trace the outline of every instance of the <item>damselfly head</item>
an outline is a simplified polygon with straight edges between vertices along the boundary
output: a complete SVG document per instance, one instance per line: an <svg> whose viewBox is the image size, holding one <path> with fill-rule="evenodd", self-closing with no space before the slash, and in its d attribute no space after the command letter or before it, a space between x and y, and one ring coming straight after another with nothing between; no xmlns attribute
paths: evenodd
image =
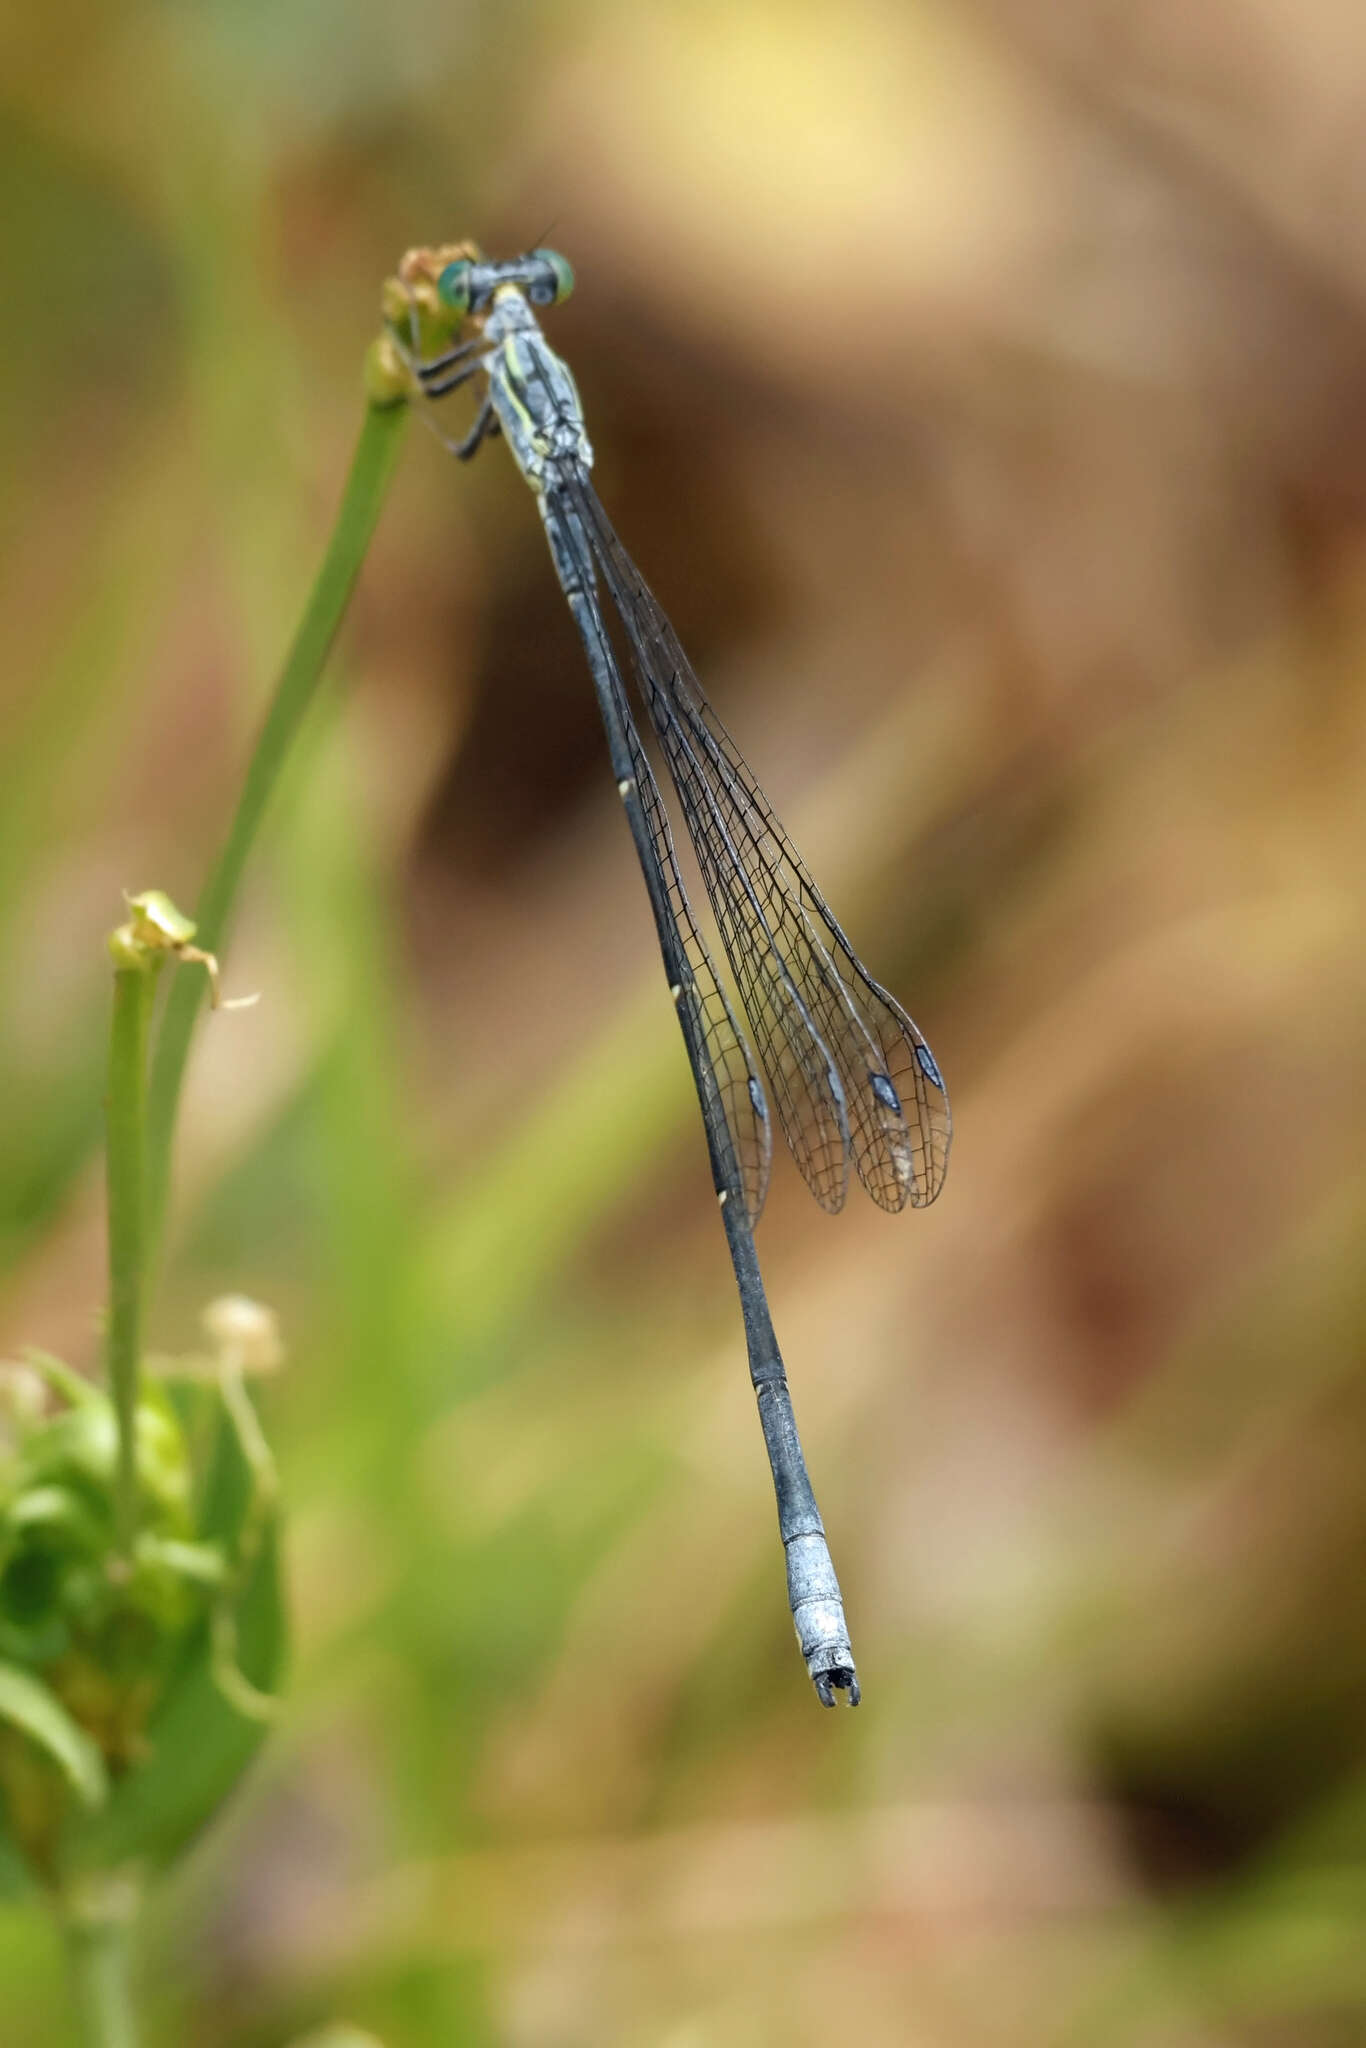
<svg viewBox="0 0 1366 2048"><path fill-rule="evenodd" d="M574 274L568 261L556 251L539 247L528 254L500 261L472 259L462 252L444 265L436 276L435 289L444 309L460 318L481 316L496 300L513 290L534 306L545 307L562 303L574 290Z"/></svg>

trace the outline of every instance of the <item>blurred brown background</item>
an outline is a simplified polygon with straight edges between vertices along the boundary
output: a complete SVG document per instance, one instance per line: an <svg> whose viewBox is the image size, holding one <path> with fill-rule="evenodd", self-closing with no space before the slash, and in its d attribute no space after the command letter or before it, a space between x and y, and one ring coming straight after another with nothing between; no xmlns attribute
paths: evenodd
<svg viewBox="0 0 1366 2048"><path fill-rule="evenodd" d="M162 1901L146 1963L156 2042L258 2048L345 2013L385 2042L734 2048L839 2039L907 2048L1345 2048L1366 2038L1366 1333L1362 939L1366 693L1366 15L1346 0L796 4L53 4L5 22L0 233L11 291L0 412L5 665L0 723L3 1338L92 1362L102 1281L98 1130L108 929L127 886L194 899L337 503L381 281L407 244L470 234L498 254L550 241L580 280L549 328L581 383L605 503L862 953L922 1023L948 1078L958 1129L946 1194L927 1215L821 1217L784 1160L759 1241L866 1685L858 1715L820 1713L790 1638L771 1497L695 1109L586 678L527 492L497 443L464 471L414 425L332 676L257 863L226 979L265 1000L206 1029L183 1126L174 1254L153 1337L186 1346L207 1297L233 1286L277 1307L294 1355L267 1408L289 1487L297 1656L290 1715L242 1800ZM0 1913L0 2031L8 2048L67 2039L58 1956L40 1919ZM666 1628L661 1597L687 1571L691 1634Z"/></svg>

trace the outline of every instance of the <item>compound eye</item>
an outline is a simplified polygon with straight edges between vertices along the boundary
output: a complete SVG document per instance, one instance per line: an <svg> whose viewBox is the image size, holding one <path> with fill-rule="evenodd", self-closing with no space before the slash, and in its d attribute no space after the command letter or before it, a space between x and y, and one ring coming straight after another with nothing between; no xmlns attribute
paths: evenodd
<svg viewBox="0 0 1366 2048"><path fill-rule="evenodd" d="M575 280L573 271L567 260L556 251L543 248L535 251L534 256L548 266L553 276L554 284L552 303L559 304L569 297L574 288Z"/></svg>
<svg viewBox="0 0 1366 2048"><path fill-rule="evenodd" d="M444 304L462 316L470 311L472 264L467 260L461 259L448 263L437 278L437 293Z"/></svg>

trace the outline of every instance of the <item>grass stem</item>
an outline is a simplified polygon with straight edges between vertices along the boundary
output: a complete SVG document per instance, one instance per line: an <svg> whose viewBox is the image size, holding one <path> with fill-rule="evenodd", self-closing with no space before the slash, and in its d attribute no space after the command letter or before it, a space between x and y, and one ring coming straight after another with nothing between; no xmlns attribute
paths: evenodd
<svg viewBox="0 0 1366 2048"><path fill-rule="evenodd" d="M370 404L367 410L328 547L262 726L224 846L194 913L198 944L214 953L222 950L246 862L292 744L320 683L326 660L371 539L400 445L409 410L405 404ZM166 1208L176 1116L195 1023L204 992L202 976L177 975L168 997L154 1053L148 1103L148 1241L153 1250L159 1244Z"/></svg>
<svg viewBox="0 0 1366 2048"><path fill-rule="evenodd" d="M131 945L119 946L117 934L106 1112L109 1293L106 1353L109 1389L118 1425L115 1519L118 1549L125 1558L130 1553L138 1519L136 1425L142 1347L147 1245L147 1073L150 1014L156 979L156 962Z"/></svg>
<svg viewBox="0 0 1366 2048"><path fill-rule="evenodd" d="M138 2048L139 2038L132 1998L130 1956L132 1930L137 1902L129 1887L116 1878L109 1881L110 1899L107 1911L86 1907L66 1914L64 1927L72 1984L80 2013L82 2036L87 2048Z"/></svg>

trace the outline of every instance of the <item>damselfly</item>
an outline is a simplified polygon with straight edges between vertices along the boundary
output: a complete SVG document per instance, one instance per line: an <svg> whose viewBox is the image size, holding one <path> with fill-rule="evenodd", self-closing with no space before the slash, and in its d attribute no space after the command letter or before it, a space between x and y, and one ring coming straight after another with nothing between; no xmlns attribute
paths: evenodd
<svg viewBox="0 0 1366 2048"><path fill-rule="evenodd" d="M391 335L423 396L434 401L477 376L483 385L472 427L451 449L464 460L500 431L538 502L557 575L583 642L702 1110L713 1175L739 1291L751 1371L775 1486L792 1614L802 1653L823 1705L860 1698L839 1585L806 1468L752 1236L765 1197L771 1158L769 1100L740 1023L696 922L679 868L668 816L633 716L624 674L629 671L667 765L788 1145L818 1202L832 1212L843 1206L851 1163L874 1201L889 1211L931 1203L943 1185L952 1127L940 1070L915 1024L863 967L730 736L712 710L666 617L609 523L590 480L592 452L573 375L544 339L533 308L562 302L574 285L566 259L544 248L506 262L486 261L472 244L409 252L385 297ZM434 318L451 342L465 321L474 334L423 358L422 343ZM601 601L607 592L618 636Z"/></svg>

